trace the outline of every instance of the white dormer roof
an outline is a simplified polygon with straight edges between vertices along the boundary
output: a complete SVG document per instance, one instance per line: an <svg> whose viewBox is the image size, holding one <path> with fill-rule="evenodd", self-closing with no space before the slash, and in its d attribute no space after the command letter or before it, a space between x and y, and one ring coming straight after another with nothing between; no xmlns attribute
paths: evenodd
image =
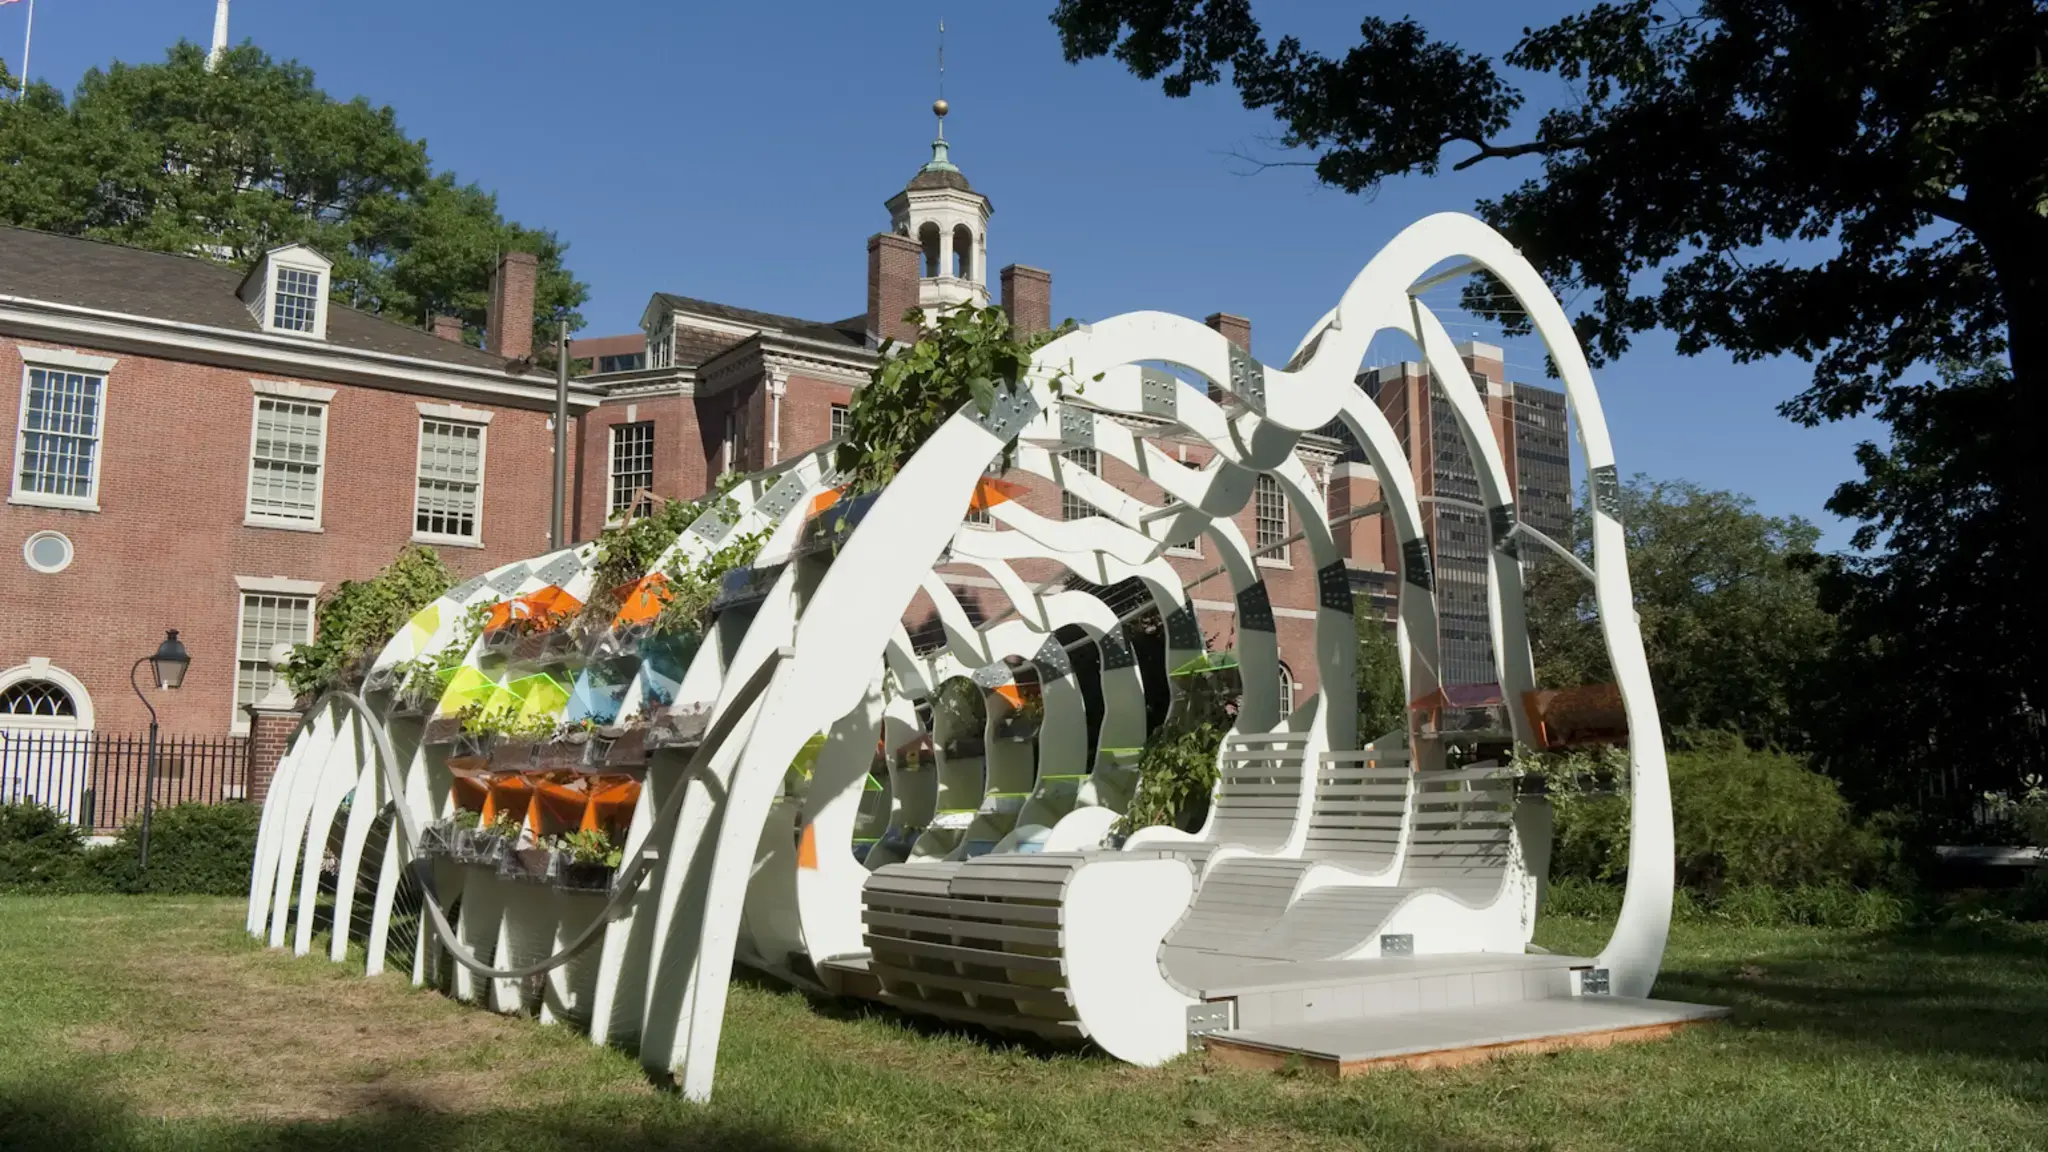
<svg viewBox="0 0 2048 1152"><path fill-rule="evenodd" d="M268 249L250 270L238 288L238 294L265 331L320 340L325 340L332 262L307 244L293 243Z"/></svg>

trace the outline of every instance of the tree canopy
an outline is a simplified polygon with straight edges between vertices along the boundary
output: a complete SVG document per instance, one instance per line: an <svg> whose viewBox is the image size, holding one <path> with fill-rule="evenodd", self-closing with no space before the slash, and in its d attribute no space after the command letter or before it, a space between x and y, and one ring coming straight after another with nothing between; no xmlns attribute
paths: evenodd
<svg viewBox="0 0 2048 1152"><path fill-rule="evenodd" d="M1916 716L1913 748L1891 747L1900 773L1955 769L1954 754L2001 743L1993 765L2040 764L2048 703L2048 603L2024 576L2048 568L2048 476L2036 445L2048 419L2048 330L2039 321L2048 280L2048 5L2022 0L1607 0L1523 35L1500 56L1467 50L1412 19L1363 19L1355 45L1329 56L1288 35L1270 43L1248 0L1060 0L1052 16L1070 62L1109 55L1174 97L1229 80L1248 109L1269 111L1283 128L1279 143L1327 185L1362 193L1395 176L1499 164L1518 183L1475 209L1528 255L1562 299L1586 302L1572 322L1596 363L1623 353L1638 332L1668 328L1684 354L1718 346L1740 362L1787 354L1812 364L1810 385L1781 410L1808 424L1869 412L1887 423L1892 445L1863 448L1864 479L1845 486L1830 508L1866 524L1858 544L1875 552L1847 560L1832 587L1852 621L1867 680L1850 690L1867 716ZM1469 282L1464 304L1514 333L1527 328L1485 276ZM1967 698L1982 706L1952 712L1933 702ZM1561 93L1549 106L1531 106L1533 92ZM1911 640L1888 640L1884 629L1911 629ZM2007 722L1978 722L2001 707Z"/></svg>
<svg viewBox="0 0 2048 1152"><path fill-rule="evenodd" d="M1741 733L1756 742L1803 748L1809 719L1799 713L1825 663L1835 623L1819 602L1817 529L1801 519L1764 516L1747 497L1680 482L1657 482L1638 475L1621 488L1621 504L1636 611L1662 719L1670 729L1722 729ZM1566 564L1549 560L1535 564L1528 593L1532 646L1542 683L1566 686L1612 679L1593 609L1591 585ZM1591 559L1590 519L1582 507L1576 519L1574 548L1584 559Z"/></svg>
<svg viewBox="0 0 2048 1152"><path fill-rule="evenodd" d="M299 63L276 61L250 44L234 47L210 73L204 48L181 41L161 64L115 64L88 72L69 101L49 84L31 84L20 102L0 102L0 222L246 265L277 244L304 241L335 262L332 296L340 302L417 327L436 314L459 316L472 344L483 335L495 258L504 251L527 251L539 258L534 347L551 352L556 321L581 326L577 309L589 292L562 264L566 246L553 233L504 220L491 193L431 167L426 142L406 136L393 109L363 99L338 101L317 87L312 71ZM0 64L0 88L19 86Z"/></svg>

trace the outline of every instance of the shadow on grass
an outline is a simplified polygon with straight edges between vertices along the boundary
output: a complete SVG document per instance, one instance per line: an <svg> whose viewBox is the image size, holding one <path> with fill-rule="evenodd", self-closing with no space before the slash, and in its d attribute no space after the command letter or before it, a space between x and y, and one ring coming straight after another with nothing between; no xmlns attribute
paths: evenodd
<svg viewBox="0 0 2048 1152"><path fill-rule="evenodd" d="M1905 1056L1979 1059L2019 1065L2028 1101L2048 1104L2048 962L2039 933L2009 924L1990 923L1914 927L1837 938L1837 945L1790 951L1761 951L1753 959L1673 968L1660 976L1654 996L1733 1006L1736 1027L1800 1033L1893 1051Z"/></svg>
<svg viewBox="0 0 2048 1152"><path fill-rule="evenodd" d="M608 1109L570 1115L561 1108L465 1115L433 1110L418 1098L402 1093L371 1101L360 1114L344 1119L308 1121L158 1121L139 1118L117 1101L84 1091L0 1085L0 1149L46 1152L152 1152L163 1149L197 1152L432 1152L459 1147L467 1152L545 1152L593 1149L620 1152L689 1149L743 1149L764 1152L829 1152L833 1146L695 1107L671 1108L653 1116Z"/></svg>

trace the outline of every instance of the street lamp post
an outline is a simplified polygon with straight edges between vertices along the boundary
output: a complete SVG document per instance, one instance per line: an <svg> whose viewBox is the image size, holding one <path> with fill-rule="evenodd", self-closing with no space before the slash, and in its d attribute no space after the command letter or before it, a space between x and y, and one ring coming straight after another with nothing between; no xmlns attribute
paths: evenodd
<svg viewBox="0 0 2048 1152"><path fill-rule="evenodd" d="M158 719L154 707L136 682L136 673L145 661L151 665L155 683L159 689L174 690L181 686L190 662L190 658L175 629L170 629L154 654L138 659L131 668L131 686L150 714L149 736L144 797L139 843L139 870L147 867L158 755Z"/></svg>

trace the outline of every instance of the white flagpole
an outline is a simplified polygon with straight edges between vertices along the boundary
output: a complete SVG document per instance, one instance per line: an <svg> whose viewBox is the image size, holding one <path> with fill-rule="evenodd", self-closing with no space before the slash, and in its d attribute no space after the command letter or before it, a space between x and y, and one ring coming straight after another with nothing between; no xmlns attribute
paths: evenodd
<svg viewBox="0 0 2048 1152"><path fill-rule="evenodd" d="M30 51L35 0L29 0L29 5L24 40L24 49L22 63L22 74L20 78L20 87L17 93L17 103L21 102L25 97L28 84Z"/></svg>

